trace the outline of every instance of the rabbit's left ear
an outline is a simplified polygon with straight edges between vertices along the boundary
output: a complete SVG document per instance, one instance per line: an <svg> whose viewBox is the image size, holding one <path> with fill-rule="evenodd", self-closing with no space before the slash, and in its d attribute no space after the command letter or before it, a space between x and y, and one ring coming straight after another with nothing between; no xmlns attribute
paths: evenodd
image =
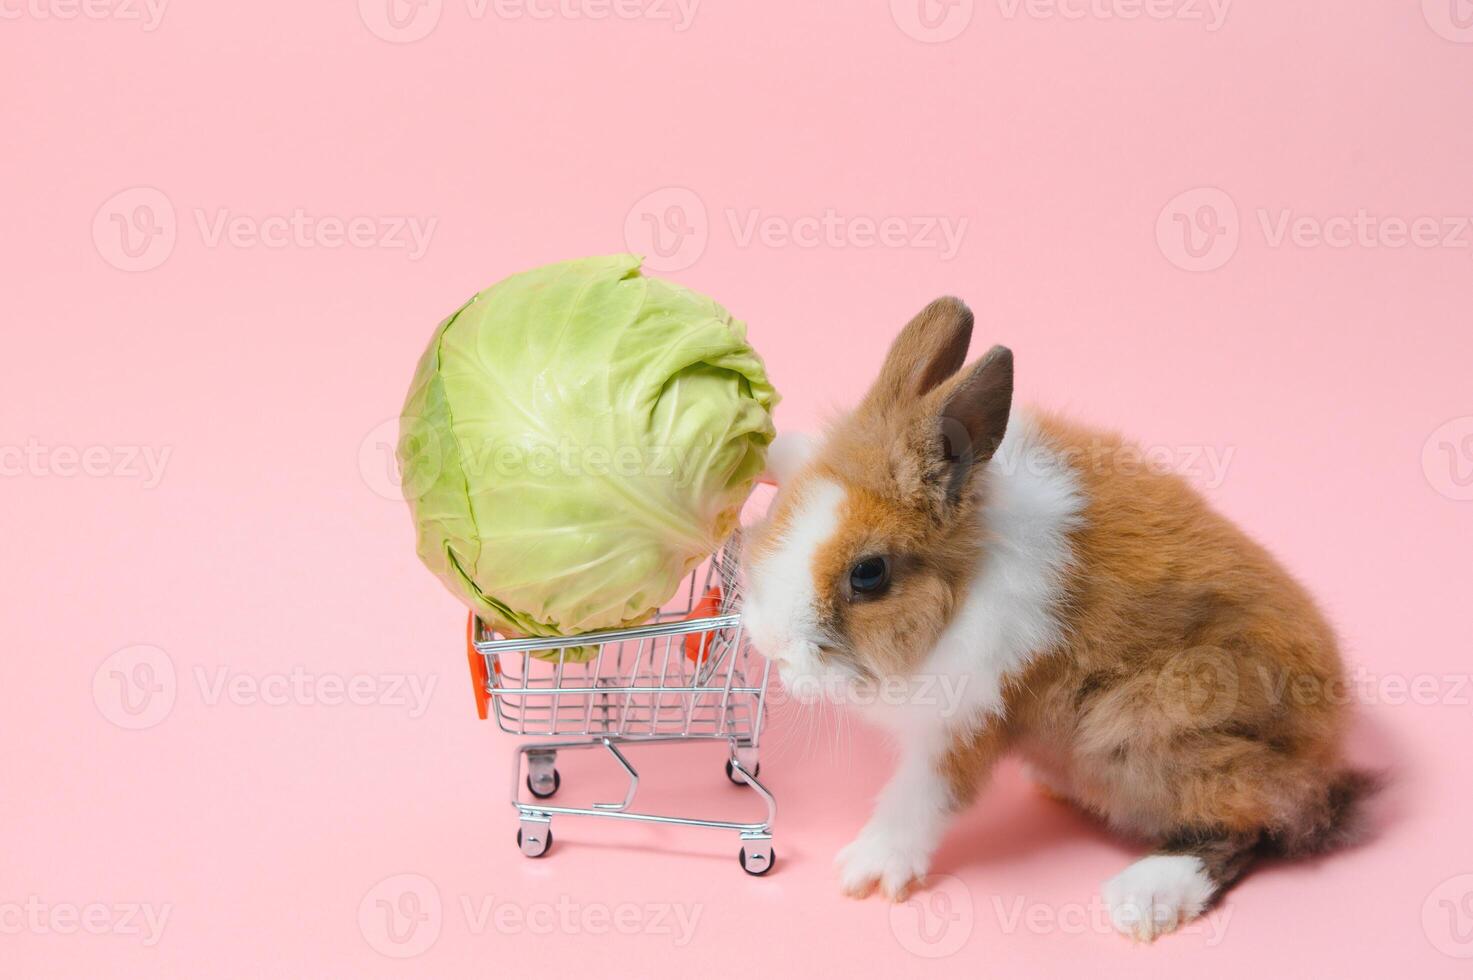
<svg viewBox="0 0 1473 980"><path fill-rule="evenodd" d="M766 468L758 481L778 486L784 485L806 465L816 452L816 441L810 434L802 432L788 432L778 434L769 446L766 459Z"/></svg>
<svg viewBox="0 0 1473 980"><path fill-rule="evenodd" d="M941 456L944 462L943 480L949 497L955 497L966 483L974 467L992 458L1006 434L1012 401L1014 372L1012 351L1004 346L994 346L987 354L951 382L944 391L937 417Z"/></svg>

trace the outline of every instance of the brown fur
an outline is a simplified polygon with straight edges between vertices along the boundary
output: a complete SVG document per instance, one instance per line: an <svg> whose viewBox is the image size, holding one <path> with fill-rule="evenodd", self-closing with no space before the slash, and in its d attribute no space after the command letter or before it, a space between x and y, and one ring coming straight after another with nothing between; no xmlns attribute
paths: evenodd
<svg viewBox="0 0 1473 980"><path fill-rule="evenodd" d="M1342 770L1340 754L1345 717L1340 660L1332 631L1301 586L1262 548L1214 511L1180 477L1122 463L1123 441L1050 419L1045 426L1050 442L1074 461L1088 499L1084 525L1074 535L1076 562L1062 613L1070 636L1063 648L1037 660L1009 691L1007 715L1014 743L1081 803L1123 829L1158 839L1181 833L1261 834L1300 849L1326 830L1322 816Z"/></svg>

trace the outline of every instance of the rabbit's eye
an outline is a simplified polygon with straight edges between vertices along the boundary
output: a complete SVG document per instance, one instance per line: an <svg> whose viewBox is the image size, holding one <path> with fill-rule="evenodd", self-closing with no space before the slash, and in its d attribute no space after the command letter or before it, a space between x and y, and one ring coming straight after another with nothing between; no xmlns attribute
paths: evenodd
<svg viewBox="0 0 1473 980"><path fill-rule="evenodd" d="M875 595L885 590L890 581L890 568L888 560L882 556L872 556L861 560L852 567L850 573L850 587L855 595Z"/></svg>

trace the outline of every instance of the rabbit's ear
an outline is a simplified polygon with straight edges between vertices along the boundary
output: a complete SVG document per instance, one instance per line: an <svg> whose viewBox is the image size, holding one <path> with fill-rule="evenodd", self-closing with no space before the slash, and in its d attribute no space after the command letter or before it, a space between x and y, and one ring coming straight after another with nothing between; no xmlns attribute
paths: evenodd
<svg viewBox="0 0 1473 980"><path fill-rule="evenodd" d="M884 413L910 408L919 399L955 374L965 361L973 326L973 314L962 301L954 297L942 297L929 304L904 327L893 343L878 377L865 399L866 406Z"/></svg>
<svg viewBox="0 0 1473 980"><path fill-rule="evenodd" d="M944 481L949 495L954 497L966 483L974 467L992 458L1006 434L1012 402L1014 372L1012 351L1004 346L995 346L939 394L942 400L938 409L940 449L945 469Z"/></svg>

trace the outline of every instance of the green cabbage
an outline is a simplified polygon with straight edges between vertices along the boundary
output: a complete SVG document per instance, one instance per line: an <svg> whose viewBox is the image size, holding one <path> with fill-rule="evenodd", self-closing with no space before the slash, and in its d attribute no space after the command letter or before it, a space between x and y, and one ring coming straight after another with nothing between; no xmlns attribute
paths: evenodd
<svg viewBox="0 0 1473 980"><path fill-rule="evenodd" d="M638 256L618 255L562 262L513 276L480 293L440 324L418 365L403 411L397 453L403 491L411 506L421 560L460 598L498 630L514 635L559 636L647 621L676 592L683 578L732 532L774 435L771 413L778 399L758 355L745 341L745 325L708 297L641 273Z"/></svg>

